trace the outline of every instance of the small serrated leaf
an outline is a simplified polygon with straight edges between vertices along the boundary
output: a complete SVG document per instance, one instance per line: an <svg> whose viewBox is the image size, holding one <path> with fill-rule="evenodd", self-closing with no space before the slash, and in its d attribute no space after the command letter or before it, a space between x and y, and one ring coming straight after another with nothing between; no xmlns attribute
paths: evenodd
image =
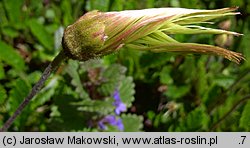
<svg viewBox="0 0 250 148"><path fill-rule="evenodd" d="M143 118L142 116L138 116L134 114L122 114L121 118L124 126L124 132L137 132L142 130L143 126L142 121L143 123Z"/></svg>
<svg viewBox="0 0 250 148"><path fill-rule="evenodd" d="M80 103L81 107L78 107L79 112L80 111L93 112L99 113L101 115L105 115L113 112L115 108L113 105L113 103L114 99L112 98L106 98L106 99L102 101L100 100L84 100Z"/></svg>
<svg viewBox="0 0 250 148"><path fill-rule="evenodd" d="M104 82L98 89L99 92L105 96L107 96L111 94L115 91L125 78L125 76L124 74L126 70L126 68L122 66L117 64L114 64L105 69L101 75L102 78Z"/></svg>
<svg viewBox="0 0 250 148"><path fill-rule="evenodd" d="M184 120L183 118L183 121L181 123L180 122L181 126L182 131L198 131L203 129L207 129L209 120L209 116L207 115L206 110L204 106L199 106L189 113L188 114Z"/></svg>
<svg viewBox="0 0 250 148"><path fill-rule="evenodd" d="M56 115L60 115L60 117L52 117L48 126L49 127L51 131L62 131L79 130L85 127L89 126L89 122L88 122L91 115L92 114L80 112L77 110L77 106L72 103L76 100L75 99L73 96L59 93L53 100L54 104L52 104L58 107L54 108L54 111L56 111Z"/></svg>
<svg viewBox="0 0 250 148"><path fill-rule="evenodd" d="M105 70L104 74L103 72L103 77L110 78L114 77L119 78L121 74L125 74L126 71L126 67L124 67L118 64L114 64L110 66Z"/></svg>
<svg viewBox="0 0 250 148"><path fill-rule="evenodd" d="M88 99L90 99L88 94L87 93L84 89L82 83L80 79L80 77L77 70L78 70L79 65L76 61L70 60L69 59L68 65L65 69L66 72L70 75L72 79L71 83L76 87L76 92L78 92L81 98Z"/></svg>
<svg viewBox="0 0 250 148"><path fill-rule="evenodd" d="M126 104L127 106L128 109L131 106L133 101L134 101L134 96L135 92L134 88L135 84L134 85L132 77L127 77L123 79L121 83L121 85L119 89L120 95L122 102Z"/></svg>

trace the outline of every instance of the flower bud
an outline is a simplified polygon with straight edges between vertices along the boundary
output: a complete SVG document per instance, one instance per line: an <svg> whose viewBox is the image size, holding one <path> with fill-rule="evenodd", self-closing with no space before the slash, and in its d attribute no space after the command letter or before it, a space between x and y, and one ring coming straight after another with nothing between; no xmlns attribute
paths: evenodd
<svg viewBox="0 0 250 148"><path fill-rule="evenodd" d="M73 24L67 27L64 33L63 42L63 46L66 51L67 55L73 59L82 60L87 60L91 58L97 57L99 55L96 55L96 51L100 50L104 44L106 35L105 36L104 30L105 32L105 27L104 23L94 18L99 12L95 11L91 11L93 12L88 13L80 18L80 19Z"/></svg>
<svg viewBox="0 0 250 148"><path fill-rule="evenodd" d="M237 12L233 12L238 8L234 7L231 8L227 8L212 10L186 9L182 8L158 8L139 10L129 10L117 12L105 12L91 11L82 16L78 21L66 28L63 40L63 46L69 57L79 60L86 60L113 53L122 47L128 47L136 50L140 50L156 52L170 52L189 53L210 54L222 56L237 63L244 59L241 54L218 47L204 44L186 43L180 43L168 35L177 34L225 34L238 36L242 34L225 30L208 28L194 24L202 24L207 23L211 24L210 20L226 16L240 14Z"/></svg>

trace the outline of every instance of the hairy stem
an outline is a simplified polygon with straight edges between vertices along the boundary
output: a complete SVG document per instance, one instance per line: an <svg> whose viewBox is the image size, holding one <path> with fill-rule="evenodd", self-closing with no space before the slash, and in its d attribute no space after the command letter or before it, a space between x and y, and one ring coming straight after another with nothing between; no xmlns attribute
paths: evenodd
<svg viewBox="0 0 250 148"><path fill-rule="evenodd" d="M61 63L67 58L63 50L54 58L54 60L47 66L38 82L34 85L32 89L28 95L19 106L11 117L5 122L3 126L0 130L0 132L4 132L8 130L8 129L13 123L16 118L23 110L29 103L34 96L40 91L43 86L45 82L48 78L52 72L56 71Z"/></svg>

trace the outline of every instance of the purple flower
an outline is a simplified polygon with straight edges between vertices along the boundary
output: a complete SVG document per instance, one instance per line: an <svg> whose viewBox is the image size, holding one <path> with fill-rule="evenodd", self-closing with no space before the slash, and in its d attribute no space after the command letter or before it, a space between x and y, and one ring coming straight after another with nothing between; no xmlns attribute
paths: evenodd
<svg viewBox="0 0 250 148"><path fill-rule="evenodd" d="M117 118L113 115L108 115L106 116L98 122L98 127L99 125L100 129L105 130L107 128L105 124L109 124L113 126L117 126L117 128L121 131L125 130L124 129L124 126L121 119L115 119Z"/></svg>
<svg viewBox="0 0 250 148"><path fill-rule="evenodd" d="M123 131L124 130L124 126L121 118L119 118L116 123L116 125L120 131Z"/></svg>
<svg viewBox="0 0 250 148"><path fill-rule="evenodd" d="M109 125L115 126L121 131L125 130L124 129L124 126L122 122L122 119L120 118L117 119L115 115L108 115L106 116L98 122L98 125L101 130L105 130L107 129L106 124L111 124ZM120 97L119 91L117 90L115 90L113 95L114 99L113 105L117 108L115 108L115 113L116 115L120 115L120 113L126 111L126 106L122 101Z"/></svg>
<svg viewBox="0 0 250 148"><path fill-rule="evenodd" d="M115 90L114 95L113 94L115 102L113 104L116 108L115 109L115 113L118 115L120 115L121 112L125 112L126 110L126 106L121 100L120 95L118 90Z"/></svg>

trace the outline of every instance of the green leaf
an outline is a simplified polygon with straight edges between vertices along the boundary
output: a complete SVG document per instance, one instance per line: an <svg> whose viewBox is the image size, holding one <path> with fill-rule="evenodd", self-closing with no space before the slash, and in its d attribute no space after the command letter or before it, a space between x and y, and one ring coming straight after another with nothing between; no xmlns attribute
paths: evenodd
<svg viewBox="0 0 250 148"><path fill-rule="evenodd" d="M110 0L109 3L109 10L107 11L112 11L110 10L115 11L122 11L123 9L123 0Z"/></svg>
<svg viewBox="0 0 250 148"><path fill-rule="evenodd" d="M139 61L140 59L141 54L143 53L132 49L126 48L126 50L120 50L117 55L120 62L121 60L122 62L122 66L123 64L126 68L127 66L128 73L127 71L128 75L136 75L138 76L136 77L140 77L144 75L145 74L141 71L140 66L141 68L140 63ZM135 77L137 76L133 76Z"/></svg>
<svg viewBox="0 0 250 148"><path fill-rule="evenodd" d="M69 60L67 67L65 69L66 72L70 75L72 79L71 84L72 82L72 85L76 87L76 91L80 96L82 98L86 99L90 99L88 94L87 93L84 89L79 75L78 73L79 63L78 65L77 61Z"/></svg>
<svg viewBox="0 0 250 148"><path fill-rule="evenodd" d="M90 112L99 113L101 115L106 115L112 113L113 113L113 112L115 108L114 104L113 106L114 99L112 98L107 98L104 100L84 100L77 105L81 105L81 107L76 108L80 111Z"/></svg>
<svg viewBox="0 0 250 148"><path fill-rule="evenodd" d="M151 110L147 112L147 117L149 120L153 120L155 118L156 114L154 111Z"/></svg>
<svg viewBox="0 0 250 148"><path fill-rule="evenodd" d="M29 83L33 84L37 83L42 75L42 72L38 71L35 71L31 73L26 77L28 82L31 82Z"/></svg>
<svg viewBox="0 0 250 148"><path fill-rule="evenodd" d="M206 108L203 106L199 106L189 113L188 114L184 119L180 122L182 131L199 131L204 130L208 128L209 118L208 114L206 112Z"/></svg>
<svg viewBox="0 0 250 148"><path fill-rule="evenodd" d="M222 87L226 89L234 83L235 79L236 78L232 76L220 75L222 76L218 76L214 78L213 82L217 85Z"/></svg>
<svg viewBox="0 0 250 148"><path fill-rule="evenodd" d="M66 0L62 0L61 5L61 9L64 10L68 10L66 11L62 11L63 13L63 21L65 26L66 26L70 25L73 21L72 12L71 1Z"/></svg>
<svg viewBox="0 0 250 148"><path fill-rule="evenodd" d="M207 81L206 68L206 64L205 66L206 62L202 59L198 61L198 65L196 77L198 82L197 81L196 88L197 92L200 97L201 95L201 98L205 98L203 97L205 93L207 93L208 86Z"/></svg>
<svg viewBox="0 0 250 148"><path fill-rule="evenodd" d="M126 104L127 108L131 107L132 105L132 103L134 100L135 89L134 91L135 83L134 85L133 81L132 77L127 77L123 79L121 85L119 89L120 95L122 102Z"/></svg>
<svg viewBox="0 0 250 148"><path fill-rule="evenodd" d="M32 101L32 109L36 109L38 106L42 105L53 97L58 87L59 83L58 81L59 77L55 76L52 76L54 77L50 80L49 80L48 84L46 84L44 88L38 93Z"/></svg>
<svg viewBox="0 0 250 148"><path fill-rule="evenodd" d="M10 108L11 113L13 113L16 109L18 106L22 101L28 94L30 90L31 86L28 83L21 79L18 79L13 82L13 86L11 90L10 91L10 96L9 100Z"/></svg>
<svg viewBox="0 0 250 148"><path fill-rule="evenodd" d="M13 25L18 27L22 26L21 22L23 18L23 16L22 16L24 12L21 12L23 4L24 4L24 0L4 0L4 5L7 12L8 17L9 19L13 24Z"/></svg>
<svg viewBox="0 0 250 148"><path fill-rule="evenodd" d="M143 4L139 1L132 0L128 0L126 1L122 1L123 5L124 5L123 9L126 10L132 10L133 9L140 8L140 5Z"/></svg>
<svg viewBox="0 0 250 148"><path fill-rule="evenodd" d="M168 84L168 85L173 83L173 80L170 74L170 73L172 69L172 67L170 66L164 66L160 74L160 82L164 84Z"/></svg>
<svg viewBox="0 0 250 148"><path fill-rule="evenodd" d="M6 16L6 12L5 14L3 3L0 2L0 19L1 17L0 21L0 25L1 27L6 26L8 25L8 21Z"/></svg>
<svg viewBox="0 0 250 148"><path fill-rule="evenodd" d="M120 96L123 103L124 103L129 107L131 106L133 101L134 101L134 97L133 96L135 92L134 89L134 85L132 77L125 77L125 74L126 68L118 64L112 64L114 65L110 65L107 69L106 68L102 75L102 79L103 79L106 81L99 87L98 91L105 96L113 96L113 94L116 89L120 92Z"/></svg>
<svg viewBox="0 0 250 148"><path fill-rule="evenodd" d="M58 110L58 106L54 105L51 107L51 110L50 117L57 117L61 116L60 112Z"/></svg>
<svg viewBox="0 0 250 148"><path fill-rule="evenodd" d="M177 99L182 97L186 95L190 90L190 85L174 86L176 85L169 85L167 90L166 93L167 96L173 99Z"/></svg>
<svg viewBox="0 0 250 148"><path fill-rule="evenodd" d="M17 108L23 100L28 94L31 88L30 84L25 81L21 79L18 79L13 82L12 81L13 86L11 90L10 91L9 99L8 100L8 104L7 106L10 114L12 115ZM16 119L14 123L18 126L16 127L22 127L19 125L23 124L24 125L27 121L27 119L30 115L31 114L30 109L30 105L28 105L22 112L20 116Z"/></svg>
<svg viewBox="0 0 250 148"><path fill-rule="evenodd" d="M180 7L180 2L175 0L170 0L170 5L173 7Z"/></svg>
<svg viewBox="0 0 250 148"><path fill-rule="evenodd" d="M245 27L243 32L244 36L244 39L243 37L241 43L240 41L239 49L242 49L243 51L244 56L246 59L248 61L250 60L250 53L248 49L250 48L248 48L249 46L250 35L250 31L249 27ZM249 24L250 19L248 18L245 23L245 26L250 26L250 22ZM245 62L243 63L245 64L249 67L250 67L250 63L249 62ZM250 5L249 8L250 10Z"/></svg>
<svg viewBox="0 0 250 148"><path fill-rule="evenodd" d="M124 74L126 70L126 68L122 66L117 64L114 64L106 68L101 75L101 77L104 81L102 85L98 88L98 91L105 96L109 96L110 94L112 95L115 90L116 89L120 86L123 81L125 77Z"/></svg>
<svg viewBox="0 0 250 148"><path fill-rule="evenodd" d="M55 11L52 9L47 9L45 13L45 17L52 20L56 17L55 15Z"/></svg>
<svg viewBox="0 0 250 148"><path fill-rule="evenodd" d="M75 100L76 99L72 96L66 94L60 93L56 96L54 96L53 102L56 107L54 107L51 109L55 111L53 111L54 116L56 114L57 116L60 115L59 117L53 117L52 115L48 125L49 131L67 131L78 130L83 129L83 128L88 126L89 122L88 123L90 116L93 114L88 113L84 113L77 110L77 106L73 104Z"/></svg>
<svg viewBox="0 0 250 148"><path fill-rule="evenodd" d="M23 70L25 66L24 58L23 60L22 57L16 52L14 48L1 41L0 42L0 60L2 60L13 67L18 70Z"/></svg>
<svg viewBox="0 0 250 148"><path fill-rule="evenodd" d="M5 74L2 62L0 60L0 80L4 78L5 78Z"/></svg>
<svg viewBox="0 0 250 148"><path fill-rule="evenodd" d="M90 10L97 10L104 11L108 11L108 5L109 1L97 0L92 0L87 2L90 3L88 5L90 8Z"/></svg>
<svg viewBox="0 0 250 148"><path fill-rule="evenodd" d="M180 65L179 70L182 74L183 75L181 76L186 78L185 82L190 82L190 78L191 79L195 77L196 77L196 72L195 61L194 57L190 56L191 57L186 57L184 63Z"/></svg>
<svg viewBox="0 0 250 148"><path fill-rule="evenodd" d="M50 50L54 49L53 48L53 36L48 33L43 25L38 22L37 20L33 19L32 19L28 22L29 28L30 28L32 33L44 47Z"/></svg>
<svg viewBox="0 0 250 148"><path fill-rule="evenodd" d="M147 2L146 7L149 8L153 8L155 3L155 0L147 0Z"/></svg>
<svg viewBox="0 0 250 148"><path fill-rule="evenodd" d="M178 2L180 2L180 3L178 7L192 8L196 8L198 9L203 5L201 5L199 0L183 0ZM171 2L175 1L176 0L172 0ZM232 6L237 6L235 5L234 5ZM172 4L171 6L173 6Z"/></svg>
<svg viewBox="0 0 250 148"><path fill-rule="evenodd" d="M250 115L249 117L250 113L250 102L249 100L245 106L240 119L240 127L246 129L244 130L250 131Z"/></svg>
<svg viewBox="0 0 250 148"><path fill-rule="evenodd" d="M158 67L165 64L167 62L171 60L171 53L147 53L143 54L140 60L141 67L142 66L147 68L151 68Z"/></svg>
<svg viewBox="0 0 250 148"><path fill-rule="evenodd" d="M132 77L125 77L124 73L125 75L126 68L118 64L113 64L105 68L103 68L98 75L102 81L100 82L99 82L97 90L100 95L104 97L103 98L98 98L103 100L86 100L82 101L81 107L79 107L79 110L84 111L92 112L96 112L102 115L108 114L113 112L115 108L113 104L114 100L113 95L115 90L118 89L122 102L126 104L127 108L131 106L133 101L134 101L134 96L133 96L135 92L134 89L134 85ZM92 65L93 68L104 67L101 65L97 64L96 66ZM84 67L87 69L88 65ZM89 67L89 70L91 70L91 67ZM90 62L89 65L91 65Z"/></svg>
<svg viewBox="0 0 250 148"><path fill-rule="evenodd" d="M0 85L0 104L4 103L4 102L7 97L6 91L2 85Z"/></svg>
<svg viewBox="0 0 250 148"><path fill-rule="evenodd" d="M114 64L112 65L111 65L108 67L107 68L104 72L103 75L104 78L108 78L114 81L115 81L119 80L123 78L126 71L126 68L118 64ZM113 79L114 78L116 79Z"/></svg>
<svg viewBox="0 0 250 148"><path fill-rule="evenodd" d="M12 28L8 27L4 27L3 30L3 34L6 36L8 36L12 38L18 37L19 33L18 31Z"/></svg>
<svg viewBox="0 0 250 148"><path fill-rule="evenodd" d="M122 116L121 116L124 127L124 132L137 132L142 130L143 126L142 121L143 123L143 118L142 116L138 116L134 114L122 114Z"/></svg>

